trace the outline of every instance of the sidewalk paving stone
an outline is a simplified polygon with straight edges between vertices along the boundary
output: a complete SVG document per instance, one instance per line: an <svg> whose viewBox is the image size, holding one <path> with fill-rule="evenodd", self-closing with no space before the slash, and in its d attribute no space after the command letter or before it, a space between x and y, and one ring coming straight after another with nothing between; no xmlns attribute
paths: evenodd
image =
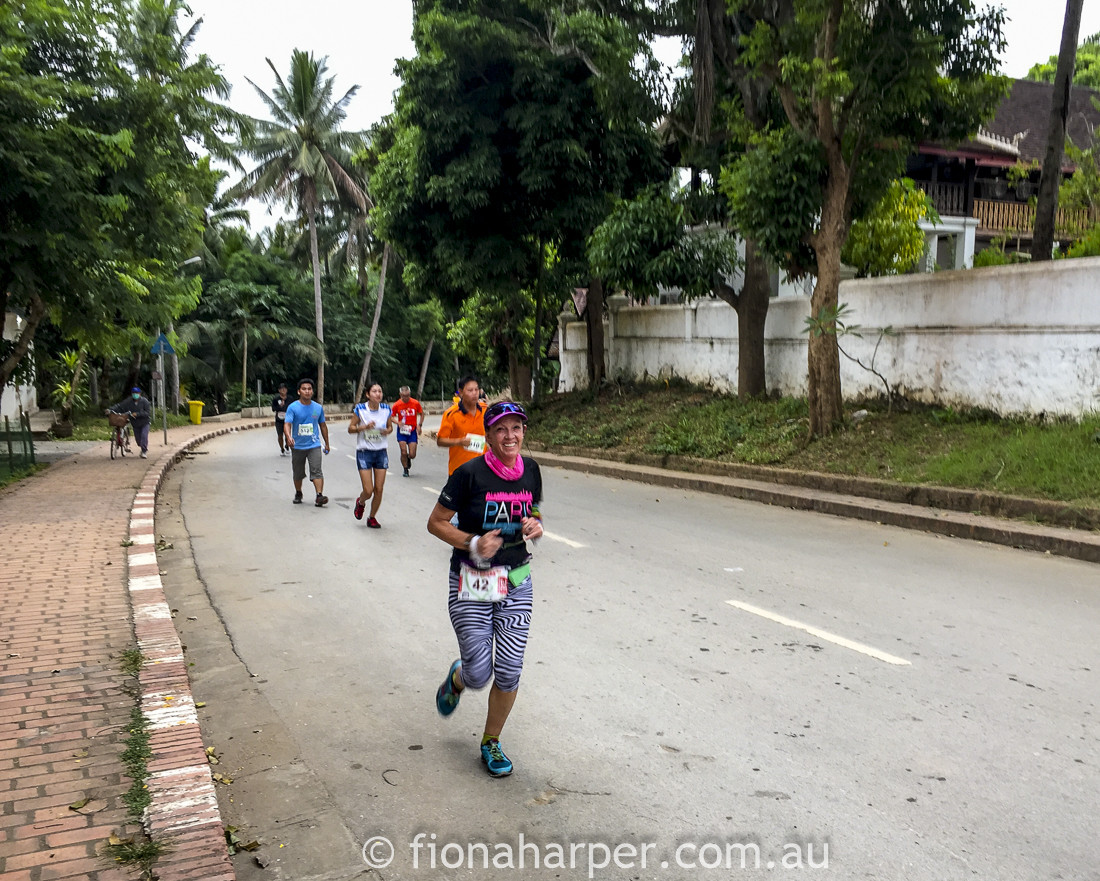
<svg viewBox="0 0 1100 881"><path fill-rule="evenodd" d="M152 802L143 824L154 840L171 846L157 864L161 878L234 878L180 646L160 584L154 545L153 501L161 478L189 447L217 434L267 425L266 419L171 429L167 446L153 432L149 458L109 459L107 442L85 446L40 474L0 491L0 532L5 538L0 600L5 612L0 624L0 875L7 879L75 878L103 881L133 877L104 853L111 834L127 837L139 831L122 799L131 784L120 758L138 700L150 727L149 787ZM139 646L145 659L137 681L122 670L123 652Z"/></svg>

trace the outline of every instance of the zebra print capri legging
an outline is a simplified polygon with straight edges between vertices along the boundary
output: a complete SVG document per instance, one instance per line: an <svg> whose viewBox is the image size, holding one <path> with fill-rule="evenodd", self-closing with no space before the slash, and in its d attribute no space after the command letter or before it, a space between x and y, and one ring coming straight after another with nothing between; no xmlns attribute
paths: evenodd
<svg viewBox="0 0 1100 881"><path fill-rule="evenodd" d="M530 576L518 586L510 586L508 598L496 603L458 600L459 572L451 571L449 578L448 612L458 639L462 664L461 676L464 686L476 689L484 688L492 680L501 691L514 693L518 688L533 606L533 588Z"/></svg>

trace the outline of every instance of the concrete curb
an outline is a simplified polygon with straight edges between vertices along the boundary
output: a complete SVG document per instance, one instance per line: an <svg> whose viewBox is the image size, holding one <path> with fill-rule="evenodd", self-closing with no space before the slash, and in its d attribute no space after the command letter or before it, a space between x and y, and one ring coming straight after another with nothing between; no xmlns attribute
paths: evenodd
<svg viewBox="0 0 1100 881"><path fill-rule="evenodd" d="M714 493L741 499L927 531L947 536L976 540L1049 553L1092 562L1100 562L1100 533L1008 520L989 515L921 507L912 503L871 498L824 490L814 486L796 486L771 480L754 480L711 474L693 473L646 465L612 462L590 457L563 455L540 450L536 454L540 464L656 485Z"/></svg>
<svg viewBox="0 0 1100 881"><path fill-rule="evenodd" d="M141 711L148 724L153 759L149 762L147 786L151 801L142 820L151 839L169 845L169 849L157 862L156 871L159 881L189 881L198 877L208 881L234 881L236 875L229 858L213 777L203 741L183 651L163 589L155 537L155 501L162 482L171 467L182 462L187 451L215 437L234 432L272 427L271 419L242 420L238 415L223 427L192 437L160 454L147 470L130 510L128 561L128 582L134 634L144 662L138 677ZM350 419L350 414L326 414L327 421Z"/></svg>
<svg viewBox="0 0 1100 881"><path fill-rule="evenodd" d="M236 876L228 854L215 787L203 741L183 651L163 589L155 537L155 501L161 484L170 467L182 461L186 451L219 435L268 426L267 421L238 423L196 436L163 452L147 471L131 507L129 528L128 579L134 634L144 660L138 677L140 708L149 728L152 757L148 766L147 787L151 800L142 821L152 840L168 845L168 851L156 862L157 877L163 881L203 878L209 881L234 881Z"/></svg>

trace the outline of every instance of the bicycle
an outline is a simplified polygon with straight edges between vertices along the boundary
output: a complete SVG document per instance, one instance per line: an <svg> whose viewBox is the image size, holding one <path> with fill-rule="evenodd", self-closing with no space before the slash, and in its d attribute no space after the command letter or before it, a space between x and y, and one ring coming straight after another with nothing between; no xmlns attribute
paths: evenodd
<svg viewBox="0 0 1100 881"><path fill-rule="evenodd" d="M110 456L112 460L116 458L116 451L120 458L131 453L130 440L131 432L130 419L127 414L108 412L107 417L112 430L110 440Z"/></svg>

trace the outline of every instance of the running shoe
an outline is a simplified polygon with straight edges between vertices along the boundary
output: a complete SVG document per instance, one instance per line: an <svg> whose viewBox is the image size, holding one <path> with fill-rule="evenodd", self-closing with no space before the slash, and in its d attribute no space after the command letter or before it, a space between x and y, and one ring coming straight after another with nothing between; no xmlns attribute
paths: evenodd
<svg viewBox="0 0 1100 881"><path fill-rule="evenodd" d="M403 477L409 477L410 475L409 470L410 469L406 468L403 471Z"/></svg>
<svg viewBox="0 0 1100 881"><path fill-rule="evenodd" d="M315 500L315 507L323 507L328 501L328 497L322 494L318 493Z"/></svg>
<svg viewBox="0 0 1100 881"><path fill-rule="evenodd" d="M437 690L436 699L437 710L442 716L446 717L453 713L458 705L461 695L455 688L453 678L455 671L461 669L461 659L456 659L452 664L444 681Z"/></svg>
<svg viewBox="0 0 1100 881"><path fill-rule="evenodd" d="M357 498L354 508L354 515L357 520L361 520L365 510L365 501Z"/></svg>
<svg viewBox="0 0 1100 881"><path fill-rule="evenodd" d="M380 529L381 525L377 519L373 517L369 517L367 521L368 528Z"/></svg>
<svg viewBox="0 0 1100 881"><path fill-rule="evenodd" d="M481 746L482 760L485 764L489 774L494 777L503 777L511 774L513 770L513 765L501 748L498 739L494 738Z"/></svg>
<svg viewBox="0 0 1100 881"><path fill-rule="evenodd" d="M303 500L303 495L301 491L297 491L293 499L293 504L302 504Z"/></svg>
<svg viewBox="0 0 1100 881"><path fill-rule="evenodd" d="M147 452L143 450L140 454L140 458L145 459L143 458L147 458Z"/></svg>

